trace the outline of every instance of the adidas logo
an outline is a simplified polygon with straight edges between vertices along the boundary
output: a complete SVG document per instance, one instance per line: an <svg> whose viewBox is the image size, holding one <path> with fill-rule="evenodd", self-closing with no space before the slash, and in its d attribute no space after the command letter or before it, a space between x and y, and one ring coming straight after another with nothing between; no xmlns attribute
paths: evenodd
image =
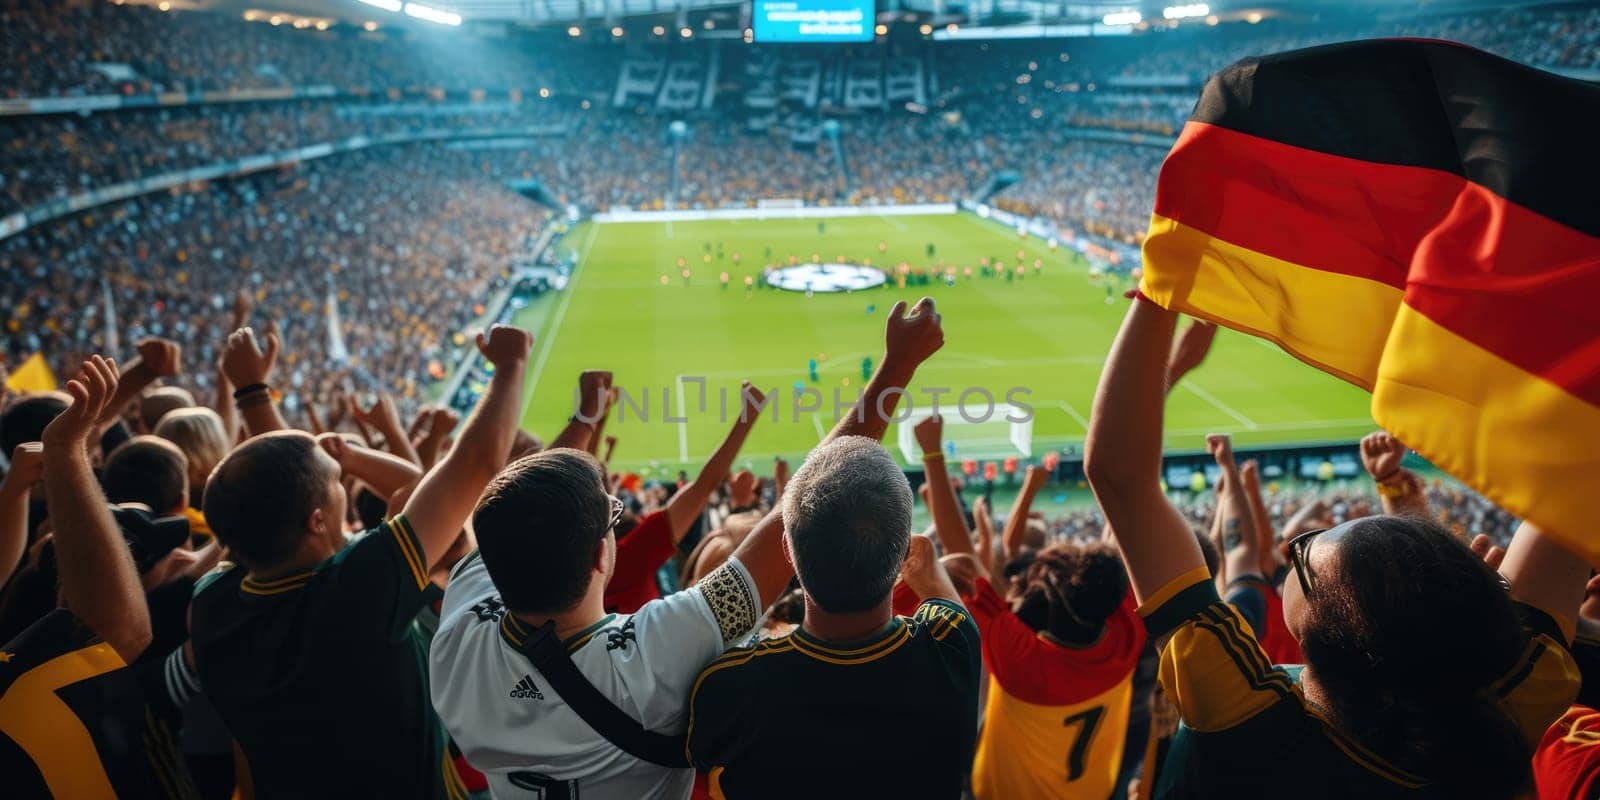
<svg viewBox="0 0 1600 800"><path fill-rule="evenodd" d="M514 699L530 699L543 700L544 696L532 679L530 675L525 675L514 687L510 692L509 696Z"/></svg>

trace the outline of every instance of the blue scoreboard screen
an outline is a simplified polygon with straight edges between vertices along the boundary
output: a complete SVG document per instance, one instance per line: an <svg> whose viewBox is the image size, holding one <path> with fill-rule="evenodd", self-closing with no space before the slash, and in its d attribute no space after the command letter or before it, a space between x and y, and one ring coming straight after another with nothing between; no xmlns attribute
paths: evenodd
<svg viewBox="0 0 1600 800"><path fill-rule="evenodd" d="M753 0L752 15L753 39L759 42L854 42L869 41L874 38L875 10L873 0Z"/></svg>

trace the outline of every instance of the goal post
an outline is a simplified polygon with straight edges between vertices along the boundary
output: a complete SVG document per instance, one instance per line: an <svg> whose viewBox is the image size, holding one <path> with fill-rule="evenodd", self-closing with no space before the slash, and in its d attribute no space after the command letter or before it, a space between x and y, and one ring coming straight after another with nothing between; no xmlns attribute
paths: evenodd
<svg viewBox="0 0 1600 800"><path fill-rule="evenodd" d="M941 409L943 424L943 451L953 460L976 459L980 460L997 459L1015 456L1027 458L1032 456L1033 416L1017 406L1001 403L995 405L991 414L987 407L970 409L965 417L955 408ZM898 423L897 441L906 463L915 464L921 462L921 449L915 438L914 426L933 414L931 409L917 409L904 421ZM968 416L978 421L969 421Z"/></svg>

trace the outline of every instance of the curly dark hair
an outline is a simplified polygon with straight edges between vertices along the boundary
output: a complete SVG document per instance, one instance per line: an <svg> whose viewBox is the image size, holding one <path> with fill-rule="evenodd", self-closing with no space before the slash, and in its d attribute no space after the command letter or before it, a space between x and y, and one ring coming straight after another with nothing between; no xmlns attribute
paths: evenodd
<svg viewBox="0 0 1600 800"><path fill-rule="evenodd" d="M1117 550L1109 542L1055 544L1040 550L1022 578L1021 599L1016 609L1017 616L1035 630L1047 632L1068 643L1091 643L1100 636L1106 621L1124 601L1129 589L1128 577Z"/></svg>

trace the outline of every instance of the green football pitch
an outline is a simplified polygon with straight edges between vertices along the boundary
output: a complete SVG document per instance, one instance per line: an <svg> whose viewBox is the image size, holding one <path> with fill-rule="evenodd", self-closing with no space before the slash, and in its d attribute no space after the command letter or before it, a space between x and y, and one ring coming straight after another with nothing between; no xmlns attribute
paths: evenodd
<svg viewBox="0 0 1600 800"><path fill-rule="evenodd" d="M881 359L886 314L896 300L932 296L943 318L946 345L918 373L908 398L918 412L930 407L929 386L948 389L939 401L958 455L995 456L968 448L955 420L954 395L966 390L969 415L984 412L983 388L1001 404L1012 389L1034 410L1031 446L1036 457L1047 448L1080 446L1101 366L1126 308L1117 284L1110 303L1105 279L1091 276L1088 263L1065 246L1056 249L972 214L828 218L822 233L815 219L583 224L567 235L558 248L577 252L578 265L566 291L546 295L518 313L517 322L538 332L529 375L531 390L525 426L548 437L572 414L576 376L585 368L607 368L636 404L614 413L605 432L619 437L613 464L658 475L696 466L716 447L728 428L719 409L719 390L734 409L741 378L778 393L778 416L762 415L738 461L763 472L779 454L796 463L834 421L833 389L847 405L862 386L863 358ZM1167 405L1167 448L1196 450L1207 432L1230 432L1241 445L1351 441L1372 429L1367 393L1294 360L1270 342L1223 330L1207 362L1182 382ZM761 270L769 261L787 265L789 257L812 261L957 267L957 282L812 295L759 287ZM1021 281L980 277L980 259L997 259L1015 268L1019 249L1027 269ZM821 410L796 413L796 382L821 394ZM982 431L1006 439L1001 409ZM704 378L707 398L701 411L698 384L683 379ZM892 425L884 441L897 454L897 429ZM811 382L807 362L817 358L818 381ZM721 272L729 273L731 286L720 286ZM680 257L693 275L681 277ZM759 286L745 290L747 275Z"/></svg>

